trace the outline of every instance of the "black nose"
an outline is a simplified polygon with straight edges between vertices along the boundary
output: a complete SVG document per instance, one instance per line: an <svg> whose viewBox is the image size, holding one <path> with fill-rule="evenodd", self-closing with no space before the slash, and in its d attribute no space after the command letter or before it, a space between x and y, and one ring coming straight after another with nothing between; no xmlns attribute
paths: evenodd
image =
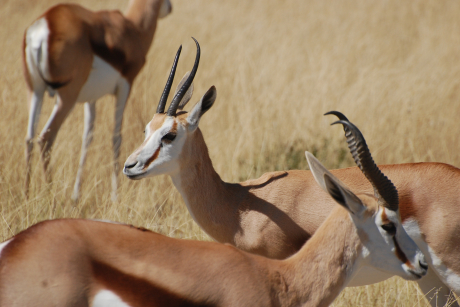
<svg viewBox="0 0 460 307"><path fill-rule="evenodd" d="M137 163L137 161L136 161L129 163L125 163L124 168L126 169L130 169L134 167Z"/></svg>
<svg viewBox="0 0 460 307"><path fill-rule="evenodd" d="M427 263L423 261L419 261L419 263L420 267L421 267L426 270L428 269L428 267Z"/></svg>

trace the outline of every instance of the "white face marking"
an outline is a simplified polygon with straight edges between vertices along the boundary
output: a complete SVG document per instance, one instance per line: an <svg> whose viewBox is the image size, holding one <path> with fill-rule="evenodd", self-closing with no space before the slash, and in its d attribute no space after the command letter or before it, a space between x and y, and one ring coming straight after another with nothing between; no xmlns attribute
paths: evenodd
<svg viewBox="0 0 460 307"><path fill-rule="evenodd" d="M164 174L173 175L179 171L179 164L178 159L184 145L187 133L186 129L182 124L178 123L176 127L176 136L174 140L170 142L162 142L162 138L171 131L176 121L174 117L167 117L161 127L154 131L150 131L149 123L146 128L146 135L143 146L135 152L137 163L134 167L128 169L124 168L123 173L131 178L138 179Z"/></svg>
<svg viewBox="0 0 460 307"><path fill-rule="evenodd" d="M121 300L121 298L111 291L107 290L100 290L102 291L98 292L94 298L93 302L92 307L129 307L131 306L127 304Z"/></svg>
<svg viewBox="0 0 460 307"><path fill-rule="evenodd" d="M48 55L48 43L49 29L45 18L41 18L36 21L27 29L26 40L25 54L27 66L34 84L35 85L41 84L44 88L46 86L39 73L37 69L39 64L41 72L45 78L49 79L48 62L47 63Z"/></svg>
<svg viewBox="0 0 460 307"><path fill-rule="evenodd" d="M144 133L144 142L151 133L150 130L150 123L146 125Z"/></svg>
<svg viewBox="0 0 460 307"><path fill-rule="evenodd" d="M428 257L427 252L428 254L428 246L424 240L422 238L419 226L416 220L411 218L404 221L402 225L406 231L406 232L414 241L419 247L424 254ZM425 260L429 261L429 257Z"/></svg>
<svg viewBox="0 0 460 307"><path fill-rule="evenodd" d="M81 90L77 99L77 102L95 101L100 98L106 94L114 94L117 87L121 79L128 83L115 68L98 56L94 55L93 60L92 68L87 80L83 86Z"/></svg>
<svg viewBox="0 0 460 307"><path fill-rule="evenodd" d="M185 143L186 133L185 127L180 124L177 124L177 137L169 144L162 143L161 139L171 130L175 122L174 117L168 117L162 126L158 130L154 131L151 138L146 146L157 149L162 144L159 155L156 160L151 163L147 170L149 176L161 174L171 174L177 172L179 169L178 159L184 143Z"/></svg>
<svg viewBox="0 0 460 307"><path fill-rule="evenodd" d="M368 242L363 242L364 244L362 252L363 264L371 266L383 271L382 273L370 278L365 277L366 270L358 269L357 278L352 284L356 286L368 281L369 280L374 282L388 278L388 273L394 274L409 280L417 280L427 272L419 265L420 261L425 264L424 256L415 243L408 235L399 221L398 213L381 207L374 218L365 220L362 226L369 238ZM394 236L390 234L381 227L383 223L387 223L387 221L382 221L382 213L385 212L386 218L396 226L396 232ZM398 257L397 250L394 240L398 243L400 250L407 259L404 262ZM358 220L355 224L360 224Z"/></svg>

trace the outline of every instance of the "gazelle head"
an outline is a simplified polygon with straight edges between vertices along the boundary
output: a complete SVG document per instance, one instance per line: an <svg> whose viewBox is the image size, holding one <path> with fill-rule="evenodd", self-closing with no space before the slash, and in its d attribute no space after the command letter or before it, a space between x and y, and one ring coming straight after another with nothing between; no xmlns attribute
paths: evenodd
<svg viewBox="0 0 460 307"><path fill-rule="evenodd" d="M166 102L168 98L181 50L181 46L177 53L166 85L158 105L156 113L153 118L145 127L145 137L144 141L139 148L132 153L125 162L123 173L131 179L139 179L162 174L173 174L179 171L179 157L186 141L190 136L196 132L201 117L205 112L211 108L216 98L216 90L214 86L211 87L189 113L182 110L192 96L193 90L193 85L192 83L198 67L200 56L200 48L198 42L193 38L197 47L197 52L195 62L192 71L184 76L177 88L173 99L168 110L164 113Z"/></svg>
<svg viewBox="0 0 460 307"><path fill-rule="evenodd" d="M416 280L427 274L427 265L424 256L418 247L408 235L402 225L399 213L399 199L397 190L390 180L381 172L374 162L364 138L358 128L350 122L340 112L328 112L336 115L341 119L333 124L343 124L350 150L356 163L372 185L374 190L374 195L356 195L338 179L327 170L314 156L307 152L306 156L311 170L317 182L327 192L343 207L347 210L355 226L363 247L361 255L363 263L404 278L408 280Z"/></svg>

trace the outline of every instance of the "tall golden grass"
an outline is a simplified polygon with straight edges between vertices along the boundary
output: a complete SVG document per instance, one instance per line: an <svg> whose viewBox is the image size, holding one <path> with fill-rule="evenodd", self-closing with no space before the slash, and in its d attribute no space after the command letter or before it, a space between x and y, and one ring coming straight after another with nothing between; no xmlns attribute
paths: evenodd
<svg viewBox="0 0 460 307"><path fill-rule="evenodd" d="M173 14L160 22L145 67L137 78L124 115L121 164L142 140L144 126L153 115L175 53L180 44L184 45L177 75L181 76L192 67L195 49L191 36L198 38L202 48L200 68L195 79L195 101L213 84L217 87L218 97L215 105L204 117L200 124L216 169L225 181L238 181L257 177L268 171L286 169L305 169L304 150L313 151L330 169L353 165L340 127L328 127L334 119L321 116L328 110L340 110L361 128L378 163L438 161L460 166L458 134L460 105L460 1L322 1L288 0L218 1L173 1ZM57 1L4 0L0 12L0 140L0 235L4 239L41 220L66 217L107 219L144 226L167 235L191 239L209 239L190 218L180 196L166 176L132 182L120 174L119 202L110 202L111 134L114 118L113 98L107 97L98 101L94 140L89 150L80 202L74 205L70 199L79 158L83 125L83 107L77 105L60 130L53 150L51 163L53 180L51 184L44 182L37 149L34 156L31 196L27 201L22 190L25 167L23 152L28 117L26 88L22 72L21 46L24 29L38 16ZM395 278L377 285L346 289L333 306L429 306L416 284ZM81 4L91 9L124 9L128 2L123 0L98 1L80 0ZM54 100L46 98L39 125L40 131L50 113Z"/></svg>

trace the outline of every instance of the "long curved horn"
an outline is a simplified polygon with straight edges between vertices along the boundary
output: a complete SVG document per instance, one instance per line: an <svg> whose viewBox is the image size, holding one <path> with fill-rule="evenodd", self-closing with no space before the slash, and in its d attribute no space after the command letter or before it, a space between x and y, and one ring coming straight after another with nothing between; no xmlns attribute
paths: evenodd
<svg viewBox="0 0 460 307"><path fill-rule="evenodd" d="M196 73L199 64L200 56L200 47L198 42L195 38L191 37L195 42L196 43L197 51L195 62L192 71L191 71L189 76L182 86L177 92L172 101L167 113L168 116L175 116L179 104L185 94L192 83Z"/></svg>
<svg viewBox="0 0 460 307"><path fill-rule="evenodd" d="M336 115L339 119L340 120L349 121L347 117L342 113L338 111L330 111L324 114L325 115Z"/></svg>
<svg viewBox="0 0 460 307"><path fill-rule="evenodd" d="M375 163L371 155L370 151L362 134L356 126L347 120L338 120L330 125L341 124L344 126L345 134L350 151L357 165L373 186L375 195L378 200L379 204L391 210L396 211L399 207L399 199L397 190L393 184L380 170Z"/></svg>
<svg viewBox="0 0 460 307"><path fill-rule="evenodd" d="M326 113L325 112L324 116L327 115L334 115L338 117L340 119L338 120L343 120L349 122L348 118L342 113L338 111L330 111ZM343 128L346 134L349 130L350 131L347 127L348 126L343 126Z"/></svg>
<svg viewBox="0 0 460 307"><path fill-rule="evenodd" d="M157 112L155 113L164 113L165 106L171 89L175 74L182 47L182 45L181 45L178 50L175 57L168 79L161 97L157 108Z"/></svg>

